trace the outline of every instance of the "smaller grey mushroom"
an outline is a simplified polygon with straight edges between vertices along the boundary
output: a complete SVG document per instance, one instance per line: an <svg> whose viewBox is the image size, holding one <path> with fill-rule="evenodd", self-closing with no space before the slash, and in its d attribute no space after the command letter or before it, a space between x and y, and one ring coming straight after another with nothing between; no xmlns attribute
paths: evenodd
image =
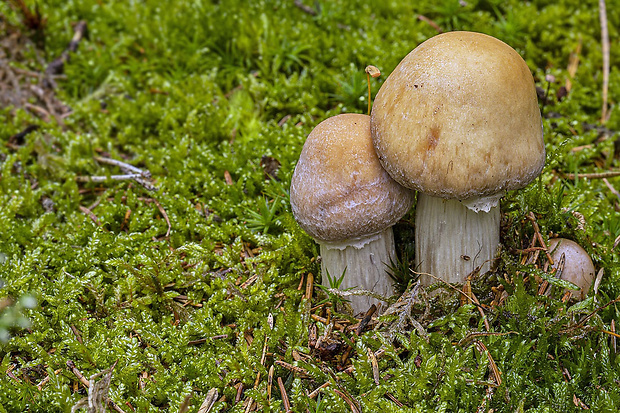
<svg viewBox="0 0 620 413"><path fill-rule="evenodd" d="M557 268L560 262L562 255L564 255L564 266L560 278L576 285L581 289L571 291L572 298L579 300L583 300L586 296L595 277L595 269L592 260L586 251L578 244L572 240L561 238L554 238L549 241L549 249L551 252L551 256L554 262L553 267Z"/></svg>
<svg viewBox="0 0 620 413"><path fill-rule="evenodd" d="M392 226L411 208L414 198L413 192L394 181L382 167L373 147L370 131L370 116L358 114L341 114L322 121L307 137L291 180L290 199L293 215L303 229L316 240L320 247L323 285L330 287L327 274L337 279L346 272L340 288L346 289L355 287L371 291L388 298L394 293L392 281L387 272L387 265L396 259ZM355 314L367 311L372 304L380 305L378 300L368 296L359 295L350 297L351 306Z"/></svg>

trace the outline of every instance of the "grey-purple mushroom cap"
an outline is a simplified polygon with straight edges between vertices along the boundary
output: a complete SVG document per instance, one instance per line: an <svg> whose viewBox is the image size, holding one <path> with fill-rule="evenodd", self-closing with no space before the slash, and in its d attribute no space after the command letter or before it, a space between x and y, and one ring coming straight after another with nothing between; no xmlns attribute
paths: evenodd
<svg viewBox="0 0 620 413"><path fill-rule="evenodd" d="M371 115L371 128L375 147L382 164L392 177L402 185L435 197L464 200L469 198L486 197L525 186L541 172L545 159L541 117L533 78L526 63L514 49L497 39L484 34L468 32L450 32L433 37L418 46L404 58L384 82L375 99Z"/></svg>
<svg viewBox="0 0 620 413"><path fill-rule="evenodd" d="M361 239L383 231L397 222L411 207L414 197L413 192L394 181L382 167L375 152L370 134L370 116L358 114L342 114L324 120L310 133L305 143L291 181L290 198L293 213L302 228L317 241L337 243L356 238Z"/></svg>

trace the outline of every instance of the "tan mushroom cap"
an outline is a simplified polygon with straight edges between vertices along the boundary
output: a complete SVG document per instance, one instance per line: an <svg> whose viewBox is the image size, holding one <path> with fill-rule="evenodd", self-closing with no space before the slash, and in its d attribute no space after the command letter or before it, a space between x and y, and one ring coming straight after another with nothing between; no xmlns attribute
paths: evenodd
<svg viewBox="0 0 620 413"><path fill-rule="evenodd" d="M353 238L360 238L381 232L396 223L411 207L413 200L413 192L395 182L382 167L374 150L370 133L370 116L358 114L342 114L324 120L310 133L305 143L291 181L290 198L293 214L303 229L314 238L320 241L339 242Z"/></svg>
<svg viewBox="0 0 620 413"><path fill-rule="evenodd" d="M497 39L484 34L468 32L449 32L434 37L424 42L407 55L385 81L376 97L371 116L371 128L375 147L384 167L396 181L405 186L436 197L463 199L484 197L525 186L539 174L544 166L545 156L541 118L533 78L527 65L514 49Z"/></svg>

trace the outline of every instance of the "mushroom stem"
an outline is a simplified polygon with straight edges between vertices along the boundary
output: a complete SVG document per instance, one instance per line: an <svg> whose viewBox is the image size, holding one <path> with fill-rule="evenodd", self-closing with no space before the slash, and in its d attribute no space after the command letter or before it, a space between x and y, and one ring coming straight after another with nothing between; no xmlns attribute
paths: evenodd
<svg viewBox="0 0 620 413"><path fill-rule="evenodd" d="M416 271L431 274L449 283L463 284L467 276L479 266L481 266L480 272L484 273L490 269L491 260L495 257L499 243L500 215L499 206L494 206L487 212L475 212L456 200L448 200L430 196L419 193L416 208L415 234L416 244ZM422 285L429 285L437 281L431 277L422 275Z"/></svg>
<svg viewBox="0 0 620 413"><path fill-rule="evenodd" d="M343 290L353 288L367 290L387 298L394 294L393 282L387 272L390 261L395 261L395 251L392 227L388 227L386 230L363 240L357 240L353 243L344 243L338 244L320 243L322 283L325 287L336 288L330 284L329 278L338 280L344 274L343 280L338 289ZM366 295L351 295L346 297L350 302L354 314L367 311L373 303L379 307L380 300Z"/></svg>

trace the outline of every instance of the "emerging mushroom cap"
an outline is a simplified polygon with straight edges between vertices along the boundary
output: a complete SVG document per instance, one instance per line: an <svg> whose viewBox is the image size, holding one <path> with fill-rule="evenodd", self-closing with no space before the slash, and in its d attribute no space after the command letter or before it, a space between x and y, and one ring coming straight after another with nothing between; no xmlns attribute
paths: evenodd
<svg viewBox="0 0 620 413"><path fill-rule="evenodd" d="M539 174L544 166L545 156L541 118L533 78L527 65L514 49L497 39L484 34L468 32L448 32L434 37L424 42L407 55L384 82L375 100L371 116L371 128L375 147L382 164L392 177L402 185L436 197L463 199L489 196L525 186Z"/></svg>
<svg viewBox="0 0 620 413"><path fill-rule="evenodd" d="M370 116L355 114L342 114L324 120L310 133L305 143L291 181L290 198L293 214L303 229L318 241L331 242L340 242L354 238L363 238L380 232L396 223L411 207L413 200L413 192L395 182L382 167L374 150L370 134Z"/></svg>
<svg viewBox="0 0 620 413"><path fill-rule="evenodd" d="M571 293L572 297L579 300L583 300L586 296L595 277L595 269L592 261L588 253L578 244L572 240L561 238L550 239L548 248L552 253L552 259L555 261L553 267L557 268L562 255L564 255L564 266L561 275L561 279L571 282L579 287L581 290L573 290Z"/></svg>

